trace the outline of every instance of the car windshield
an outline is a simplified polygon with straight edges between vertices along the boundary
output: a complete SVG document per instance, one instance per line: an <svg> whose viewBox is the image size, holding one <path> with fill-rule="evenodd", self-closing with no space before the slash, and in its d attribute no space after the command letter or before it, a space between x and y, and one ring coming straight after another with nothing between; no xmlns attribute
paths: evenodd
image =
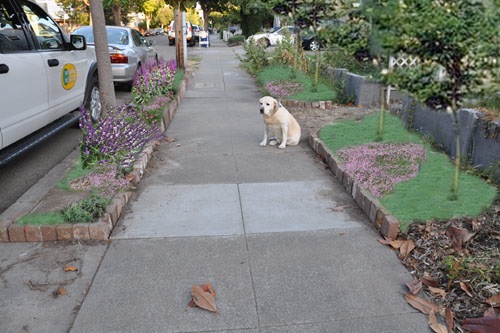
<svg viewBox="0 0 500 333"><path fill-rule="evenodd" d="M106 28L107 34L108 44L127 45L129 42L128 32L124 29ZM75 34L83 35L88 43L94 43L94 39L92 27L85 27L75 30Z"/></svg>

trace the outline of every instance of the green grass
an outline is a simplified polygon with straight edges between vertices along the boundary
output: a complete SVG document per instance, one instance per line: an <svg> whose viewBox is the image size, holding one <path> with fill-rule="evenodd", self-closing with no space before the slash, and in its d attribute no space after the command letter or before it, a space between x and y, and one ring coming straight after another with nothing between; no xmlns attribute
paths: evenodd
<svg viewBox="0 0 500 333"><path fill-rule="evenodd" d="M60 179L56 185L58 189L67 191L71 191L69 184L74 179L82 177L92 172L92 169L83 169L82 163L80 158L78 158L74 167L71 168L64 178Z"/></svg>
<svg viewBox="0 0 500 333"><path fill-rule="evenodd" d="M37 213L29 214L24 216L19 219L16 223L20 225L32 225L45 226L61 224L66 222L63 215L61 211L48 211L50 212Z"/></svg>
<svg viewBox="0 0 500 333"><path fill-rule="evenodd" d="M495 187L488 184L478 177L461 171L459 184L458 199L450 202L449 198L452 181L454 166L444 153L435 151L417 136L405 130L399 118L391 115L386 115L384 142L408 142L423 143L426 147L427 158L421 165L417 178L396 184L394 191L380 199L381 204L393 214L401 223L401 230L405 231L411 222L420 222L435 219L447 220L452 218L477 216L492 204L496 197L497 191ZM378 117L378 113L366 117L360 122L348 121L326 126L320 130L319 136L334 154L341 148L375 142Z"/></svg>
<svg viewBox="0 0 500 333"><path fill-rule="evenodd" d="M282 67L274 66L265 68L257 74L257 78L260 84L264 85L268 82L280 80L288 80L294 82L298 82L302 84L304 88L304 90L293 95L285 97L288 99L311 102L314 101L328 101L335 100L337 96L335 90L322 82L318 83L317 91L313 91L313 78L300 71L296 71L296 77L292 80L292 69L289 67Z"/></svg>

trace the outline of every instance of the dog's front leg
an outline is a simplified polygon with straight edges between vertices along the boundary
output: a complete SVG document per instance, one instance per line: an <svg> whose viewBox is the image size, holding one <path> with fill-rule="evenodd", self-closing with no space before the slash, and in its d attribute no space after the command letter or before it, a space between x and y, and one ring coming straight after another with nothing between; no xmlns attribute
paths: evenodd
<svg viewBox="0 0 500 333"><path fill-rule="evenodd" d="M268 128L267 123L265 129L264 133L264 137L261 143L260 144L261 147L263 147L267 145L268 135Z"/></svg>
<svg viewBox="0 0 500 333"><path fill-rule="evenodd" d="M288 133L288 124L283 124L281 125L282 131L282 141L278 148L281 149L282 149L286 148Z"/></svg>

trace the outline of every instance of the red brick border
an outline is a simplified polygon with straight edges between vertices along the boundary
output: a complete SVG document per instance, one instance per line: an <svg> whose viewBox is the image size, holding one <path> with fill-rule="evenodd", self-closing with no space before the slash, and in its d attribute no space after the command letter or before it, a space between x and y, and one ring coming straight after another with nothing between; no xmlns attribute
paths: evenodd
<svg viewBox="0 0 500 333"><path fill-rule="evenodd" d="M59 241L69 240L73 239L78 240L108 240L111 232L122 214L125 207L131 199L132 192L128 191L127 192L117 193L113 198L104 215L98 221L91 223L86 223L72 224L68 223L51 226L17 225L15 220L0 220L0 242L36 242ZM136 160L133 167L131 174L133 178L131 182L133 186L137 186L141 180L148 163L152 156L154 147L158 143L154 142L146 146ZM165 108L161 126L163 131L167 129L185 93L189 78L185 76L178 93L173 101Z"/></svg>
<svg viewBox="0 0 500 333"><path fill-rule="evenodd" d="M367 190L361 187L353 180L352 176L345 172L345 168L341 161L337 160L318 136L316 132L309 134L308 141L313 150L322 158L325 160L332 173L351 196L368 217L378 231L385 237L392 239L396 239L400 229L400 222L384 208L376 198Z"/></svg>

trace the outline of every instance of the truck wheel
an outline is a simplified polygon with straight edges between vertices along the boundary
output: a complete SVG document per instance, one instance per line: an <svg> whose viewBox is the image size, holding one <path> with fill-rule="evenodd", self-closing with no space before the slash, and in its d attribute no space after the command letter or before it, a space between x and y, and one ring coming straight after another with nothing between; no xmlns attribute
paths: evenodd
<svg viewBox="0 0 500 333"><path fill-rule="evenodd" d="M89 91L86 93L86 97L84 102L84 106L88 112L90 112L91 117L92 121L96 122L101 118L102 112L102 105L101 107L99 88L98 79L95 74L92 79L91 83L89 87Z"/></svg>

